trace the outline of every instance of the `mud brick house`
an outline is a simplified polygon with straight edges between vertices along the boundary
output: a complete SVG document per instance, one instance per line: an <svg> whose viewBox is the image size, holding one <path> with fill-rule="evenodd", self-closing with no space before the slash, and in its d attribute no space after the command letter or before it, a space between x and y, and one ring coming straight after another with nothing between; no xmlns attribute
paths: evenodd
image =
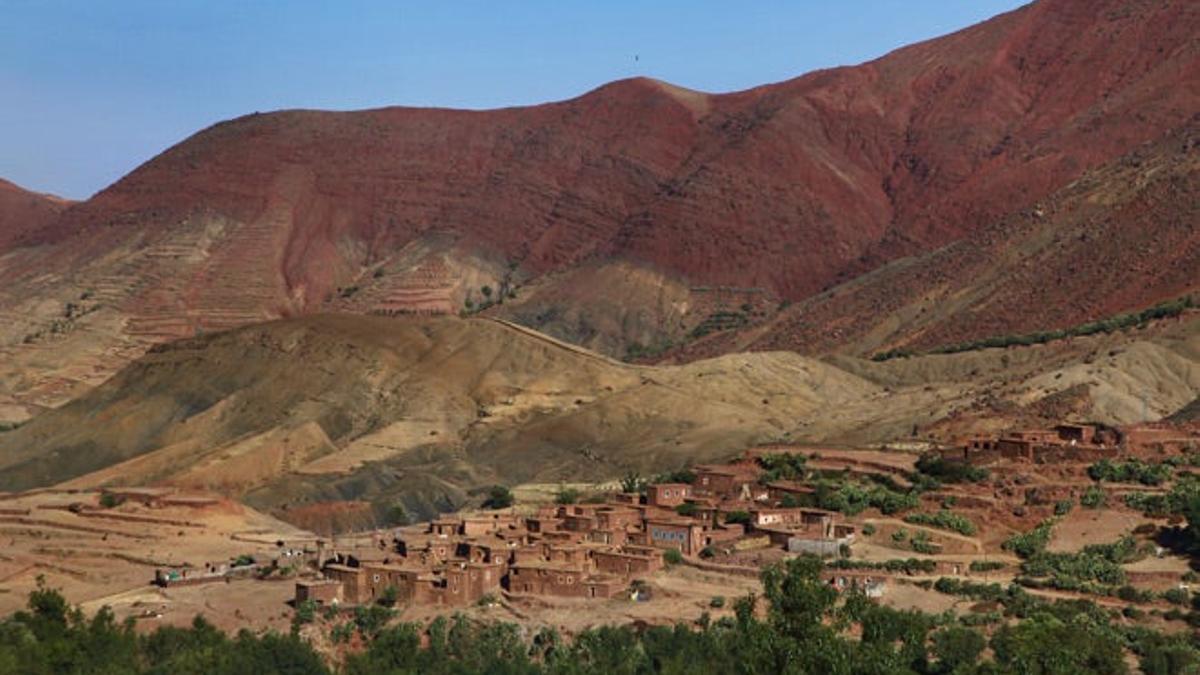
<svg viewBox="0 0 1200 675"><path fill-rule="evenodd" d="M1063 461L1093 461L1118 454L1118 436L1114 429L1092 425L1063 424L1051 429L1032 429L1012 431L995 438L979 437L967 440L960 448L942 453L946 457L975 463L1003 458L1032 462Z"/></svg>
<svg viewBox="0 0 1200 675"><path fill-rule="evenodd" d="M698 555L705 545L705 536L703 524L694 520L675 517L677 518L646 519L644 532L634 541L643 540L645 545L665 549L675 549L686 555Z"/></svg>
<svg viewBox="0 0 1200 675"><path fill-rule="evenodd" d="M683 483L648 484L646 493L647 504L660 507L673 508L683 503L694 495L692 485Z"/></svg>
<svg viewBox="0 0 1200 675"><path fill-rule="evenodd" d="M295 601L299 603L310 601L326 605L335 604L343 601L342 593L343 585L331 579L317 579L313 580L301 580L296 582Z"/></svg>
<svg viewBox="0 0 1200 675"><path fill-rule="evenodd" d="M559 563L543 562L530 562L513 565L510 570L509 583L509 590L514 593L565 597L610 598L620 593L628 584L615 576L590 574L584 567Z"/></svg>
<svg viewBox="0 0 1200 675"><path fill-rule="evenodd" d="M663 568L664 562L662 550L654 547L634 546L630 545L617 550L596 550L591 553L591 557L598 572L612 575L625 577L650 574Z"/></svg>
<svg viewBox="0 0 1200 675"><path fill-rule="evenodd" d="M767 497L767 489L757 483L761 470L756 464L746 462L726 465L700 465L693 468L696 479L692 486L694 495L702 497L714 497L720 499L754 500Z"/></svg>

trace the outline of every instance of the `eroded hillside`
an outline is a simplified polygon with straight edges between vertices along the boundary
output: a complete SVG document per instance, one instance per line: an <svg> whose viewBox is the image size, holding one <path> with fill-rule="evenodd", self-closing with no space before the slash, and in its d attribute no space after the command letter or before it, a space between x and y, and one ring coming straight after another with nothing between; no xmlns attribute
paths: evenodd
<svg viewBox="0 0 1200 675"><path fill-rule="evenodd" d="M413 513L426 515L470 502L472 490L486 485L612 479L632 470L647 473L730 456L755 443L778 440L869 443L945 438L975 430L1070 419L1123 423L1161 417L1183 407L1200 393L1200 322L1192 314L1144 329L1035 347L922 357L879 363L846 357L825 361L783 352L730 355L670 368L627 365L517 326L486 319L397 319L349 315L319 316L268 323L160 346L82 398L0 436L0 490L59 484L69 487L163 483L222 491L286 517L314 518L302 510L322 502L352 502L382 509L399 500Z"/></svg>

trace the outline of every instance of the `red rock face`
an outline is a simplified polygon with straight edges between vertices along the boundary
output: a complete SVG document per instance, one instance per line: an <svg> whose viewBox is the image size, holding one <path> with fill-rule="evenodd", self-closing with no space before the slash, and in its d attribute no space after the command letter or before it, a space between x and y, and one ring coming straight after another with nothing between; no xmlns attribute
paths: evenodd
<svg viewBox="0 0 1200 675"><path fill-rule="evenodd" d="M27 191L8 181L0 179L0 253L16 240L29 236L54 221L71 202L56 197Z"/></svg>
<svg viewBox="0 0 1200 675"><path fill-rule="evenodd" d="M169 283L136 284L134 303L142 313L205 312L234 324L260 317L319 310L337 289L357 282L365 269L434 234L518 268L527 280L596 260L626 259L691 283L764 288L772 297L798 300L901 256L928 252L1027 208L1092 169L1186 122L1200 106L1200 4L1186 0L1042 0L964 31L906 48L861 66L816 72L787 82L723 96L695 93L643 78L614 83L567 102L484 112L394 108L348 113L294 111L246 116L208 128L158 156L89 201L68 210L53 226L23 233L19 244L37 252L0 268L0 278L16 278L47 266L72 267L123 246L185 261L156 269L155 278L179 274ZM140 263L108 271L108 276L150 275ZM194 261L174 248L211 240Z"/></svg>

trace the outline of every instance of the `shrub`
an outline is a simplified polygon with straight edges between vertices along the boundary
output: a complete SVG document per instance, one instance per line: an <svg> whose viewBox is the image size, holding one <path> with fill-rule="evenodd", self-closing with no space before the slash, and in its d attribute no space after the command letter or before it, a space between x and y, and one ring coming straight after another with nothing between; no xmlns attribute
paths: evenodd
<svg viewBox="0 0 1200 675"><path fill-rule="evenodd" d="M710 546L705 546L699 553L700 558L710 559L715 557L716 553L715 549Z"/></svg>
<svg viewBox="0 0 1200 675"><path fill-rule="evenodd" d="M733 511L726 514L725 519L725 523L730 524L736 524L749 525L751 521L751 515L745 511Z"/></svg>
<svg viewBox="0 0 1200 675"><path fill-rule="evenodd" d="M945 483L979 482L987 479L990 474L987 470L959 460L949 460L934 451L922 455L915 464L917 471Z"/></svg>
<svg viewBox="0 0 1200 675"><path fill-rule="evenodd" d="M1088 487L1080 498L1080 503L1084 508L1094 509L1102 507L1106 501L1106 495L1104 490L1097 486L1093 485Z"/></svg>
<svg viewBox="0 0 1200 675"><path fill-rule="evenodd" d="M907 515L904 520L909 523L929 526L952 531L968 536L974 535L977 531L976 527L970 520L965 517L947 510L943 510L935 513L915 513Z"/></svg>
<svg viewBox="0 0 1200 675"><path fill-rule="evenodd" d="M719 609L725 607L725 598L722 596L714 596L710 601L709 606L713 608Z"/></svg>
<svg viewBox="0 0 1200 675"><path fill-rule="evenodd" d="M1162 596L1164 600L1175 605L1186 605L1190 599L1188 591L1181 588L1176 587L1163 592Z"/></svg>
<svg viewBox="0 0 1200 675"><path fill-rule="evenodd" d="M557 492L555 498L555 503L563 505L575 504L580 499L580 493L578 489L564 487Z"/></svg>
<svg viewBox="0 0 1200 675"><path fill-rule="evenodd" d="M1050 539L1054 523L1054 520L1045 520L1029 532L1015 535L1003 543L1002 548L1010 551L1023 558L1028 558L1044 550Z"/></svg>
<svg viewBox="0 0 1200 675"><path fill-rule="evenodd" d="M483 508L494 509L501 509L511 507L514 502L514 498L511 492L507 487L496 485L489 489L487 498L483 504Z"/></svg>
<svg viewBox="0 0 1200 675"><path fill-rule="evenodd" d="M405 508L402 503L397 502L388 507L385 513L384 519L387 526L399 526L409 524L409 517Z"/></svg>
<svg viewBox="0 0 1200 675"><path fill-rule="evenodd" d="M1072 509L1075 503L1070 498L1056 502L1054 509L1055 516L1063 516L1068 514Z"/></svg>
<svg viewBox="0 0 1200 675"><path fill-rule="evenodd" d="M862 528L862 532L864 536L870 536L875 534L876 528L874 524L870 523L865 523Z"/></svg>
<svg viewBox="0 0 1200 675"><path fill-rule="evenodd" d="M115 493L105 491L100 495L99 502L100 506L107 509L114 508L120 505L122 501Z"/></svg>
<svg viewBox="0 0 1200 675"><path fill-rule="evenodd" d="M674 565L682 563L684 559L680 550L671 548L673 549L666 549L664 553L664 560L667 564Z"/></svg>
<svg viewBox="0 0 1200 675"><path fill-rule="evenodd" d="M690 502L686 502L676 506L675 510L680 516L692 517L696 515L699 509L695 503Z"/></svg>
<svg viewBox="0 0 1200 675"><path fill-rule="evenodd" d="M969 569L972 572L988 572L1003 569L1007 566L1005 563L998 561L983 561L978 560L970 562Z"/></svg>
<svg viewBox="0 0 1200 675"><path fill-rule="evenodd" d="M378 599L379 604L385 607L394 607L398 601L399 593L398 589L393 585L389 585L384 588Z"/></svg>
<svg viewBox="0 0 1200 675"><path fill-rule="evenodd" d="M908 537L908 533L906 529L900 528L893 532L891 536L892 540L898 543L906 541Z"/></svg>

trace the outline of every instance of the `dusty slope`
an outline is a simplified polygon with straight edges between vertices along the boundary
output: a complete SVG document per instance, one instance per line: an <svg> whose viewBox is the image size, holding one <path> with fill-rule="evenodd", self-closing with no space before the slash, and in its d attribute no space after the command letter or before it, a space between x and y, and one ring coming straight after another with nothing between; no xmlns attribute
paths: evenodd
<svg viewBox="0 0 1200 675"><path fill-rule="evenodd" d="M1186 122L1200 105L1200 7L1189 1L1043 0L966 30L904 49L862 66L825 71L739 93L711 96L644 79L618 82L563 103L483 112L393 108L349 113L298 111L251 115L208 128L154 159L57 221L0 252L0 308L20 318L0 328L5 365L0 393L31 409L60 402L156 341L298 313L449 305L482 300L481 286L521 286L499 314L618 355L636 341L648 346L683 336L716 311L751 304L756 314L805 297L902 255L925 253L1027 208L1086 172ZM85 316L64 318L65 307L92 297ZM717 286L751 290L748 296L712 297ZM1148 299L1130 290L1119 302L1134 306Z"/></svg>
<svg viewBox="0 0 1200 675"><path fill-rule="evenodd" d="M975 429L1070 419L1128 422L1167 415L1200 393L1200 322L1194 315L1137 331L1044 346L875 363L846 357L827 362L783 352L729 355L673 368L625 365L523 329L484 319L403 319L324 315L259 325L162 346L86 396L0 436L0 490L63 482L66 487L164 482L220 490L286 516L286 509L322 502L360 500L382 509L396 499L422 515L464 504L471 490L482 485L613 479L631 468L645 472L730 456L752 443L780 439L859 443L928 436L943 437Z"/></svg>
<svg viewBox="0 0 1200 675"><path fill-rule="evenodd" d="M35 235L38 230L55 221L71 203L56 196L30 192L0 177L0 252L4 251L18 240Z"/></svg>

